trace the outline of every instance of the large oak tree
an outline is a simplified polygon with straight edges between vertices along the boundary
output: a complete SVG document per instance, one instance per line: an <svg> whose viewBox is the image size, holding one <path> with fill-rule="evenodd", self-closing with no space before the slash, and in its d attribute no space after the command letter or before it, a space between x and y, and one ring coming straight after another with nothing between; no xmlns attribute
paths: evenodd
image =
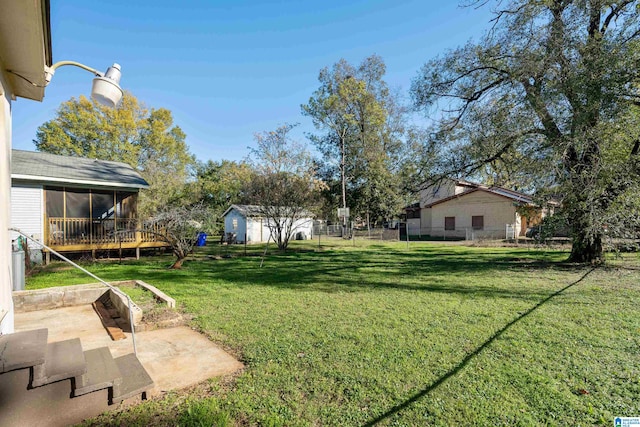
<svg viewBox="0 0 640 427"><path fill-rule="evenodd" d="M93 158L127 163L138 170L150 185L149 189L142 192L139 207L141 217L147 217L164 208L180 195L195 160L185 143L186 136L179 126L174 125L171 112L165 108L147 110L132 94L126 93L117 109L105 107L83 96L62 103L54 118L39 127L34 142L38 150L55 154Z"/></svg>
<svg viewBox="0 0 640 427"><path fill-rule="evenodd" d="M455 172L471 174L492 163L508 165L520 161L536 175L538 188L553 185L555 194L562 197L563 208L572 232L571 260L579 262L596 262L602 259L604 233L633 229L637 226L638 210L640 130L636 108L640 102L640 2L627 0L527 0L495 1L484 0L471 2L480 6L494 5L493 26L478 43L470 43L425 64L412 86L412 95L416 106L423 109L438 105L443 114L431 141L439 144L440 161L436 170L439 174Z"/></svg>

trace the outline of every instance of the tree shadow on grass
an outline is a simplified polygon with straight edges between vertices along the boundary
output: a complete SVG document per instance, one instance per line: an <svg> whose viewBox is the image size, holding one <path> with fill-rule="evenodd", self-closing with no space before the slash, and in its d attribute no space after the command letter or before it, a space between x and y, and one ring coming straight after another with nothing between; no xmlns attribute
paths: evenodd
<svg viewBox="0 0 640 427"><path fill-rule="evenodd" d="M555 297L583 281L587 276L595 270L595 267L587 271L577 280L556 291L507 324L495 333L486 341L472 352L467 355L464 359L453 368L423 390L415 394L403 402L391 408L387 411L363 425L366 427L373 426L398 413L411 405L417 401L428 396L433 391L464 368L473 359L480 354L480 353L514 325L522 320Z"/></svg>
<svg viewBox="0 0 640 427"><path fill-rule="evenodd" d="M464 252L438 249L391 253L387 251L322 252L318 253L272 255L266 259L264 268L258 268L258 261L254 258L239 258L206 262L190 263L187 267L198 281L214 283L227 282L239 287L250 286L270 286L275 288L328 293L392 290L421 291L479 296L532 299L536 300L548 294L548 287L518 286L491 279L494 277L504 277L507 271L522 272L532 277L535 272L545 272L551 269L562 271L579 272L583 266L566 265L539 258L539 254L530 255L521 251L504 251L500 253ZM480 280L467 280L477 274Z"/></svg>
<svg viewBox="0 0 640 427"><path fill-rule="evenodd" d="M101 264L97 275L106 280L138 279L147 281L176 296L189 294L207 296L213 288L220 286L246 287L267 286L279 289L329 293L348 292L371 292L391 290L458 294L466 297L517 298L526 301L536 301L548 294L550 286L532 286L531 281L551 270L577 273L585 267L555 262L557 255L519 250L478 250L453 247L427 247L413 248L409 251L385 246L378 250L367 248L350 251L292 252L271 255L266 258L264 268L258 268L260 261L257 257L238 257L226 259L196 259L186 261L182 270L167 270L163 260L139 261L117 265ZM519 286L517 281L525 278L529 282Z"/></svg>

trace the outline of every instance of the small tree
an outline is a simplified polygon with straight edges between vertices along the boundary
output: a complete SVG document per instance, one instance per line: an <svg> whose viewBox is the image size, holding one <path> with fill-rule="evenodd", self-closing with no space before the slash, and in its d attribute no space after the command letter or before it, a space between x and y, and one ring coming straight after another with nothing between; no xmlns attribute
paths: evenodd
<svg viewBox="0 0 640 427"><path fill-rule="evenodd" d="M192 252L197 241L198 233L207 229L206 223L210 217L208 211L202 203L190 206L175 206L162 210L149 220L149 223L156 226L159 231L157 233L161 240L167 243L176 257L176 260L170 268L175 269L180 269L187 256Z"/></svg>
<svg viewBox="0 0 640 427"><path fill-rule="evenodd" d="M291 140L289 133L296 125L285 124L274 131L255 134L257 148L251 150L250 160L255 170L254 174L247 187L246 196L249 203L258 205L258 211L266 220L272 236L280 250L286 250L291 239L302 224L302 221L310 216L310 211L318 204L319 193L324 187L324 183L316 178L315 171L311 157L304 144Z"/></svg>
<svg viewBox="0 0 640 427"><path fill-rule="evenodd" d="M247 194L250 198L260 205L257 208L261 216L265 218L273 239L280 250L286 250L290 241L309 218L311 214L307 207L313 206L318 202L320 189L322 185L321 181L309 179L308 177L301 177L283 172L260 175L256 174L250 183Z"/></svg>

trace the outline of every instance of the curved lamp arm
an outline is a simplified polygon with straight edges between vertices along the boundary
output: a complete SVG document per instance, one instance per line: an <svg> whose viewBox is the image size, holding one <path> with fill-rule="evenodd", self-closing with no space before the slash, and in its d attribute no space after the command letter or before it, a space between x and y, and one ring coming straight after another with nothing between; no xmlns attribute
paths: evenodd
<svg viewBox="0 0 640 427"><path fill-rule="evenodd" d="M104 105L114 108L117 106L123 94L123 92L119 85L121 74L121 68L119 64L115 63L107 69L106 73L102 73L97 70L75 61L60 61L49 67L45 67L45 85L49 84L57 68L69 65L78 67L90 72L96 76L93 81L92 94L92 98Z"/></svg>
<svg viewBox="0 0 640 427"><path fill-rule="evenodd" d="M50 82L58 67L70 65L78 67L90 72L97 76L104 76L104 74L95 69L92 68L78 62L72 61L60 61L49 67L45 67L45 80L47 84Z"/></svg>

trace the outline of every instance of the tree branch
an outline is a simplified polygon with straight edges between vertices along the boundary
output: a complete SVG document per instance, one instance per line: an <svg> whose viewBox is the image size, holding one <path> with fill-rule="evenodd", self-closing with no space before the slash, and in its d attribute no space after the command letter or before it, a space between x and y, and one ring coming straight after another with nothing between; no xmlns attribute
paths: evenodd
<svg viewBox="0 0 640 427"><path fill-rule="evenodd" d="M624 8L626 8L629 4L633 2L632 0L622 1L618 6L612 6L609 14L605 17L604 22L599 32L604 35L606 32L611 22L615 18L617 18Z"/></svg>
<svg viewBox="0 0 640 427"><path fill-rule="evenodd" d="M523 85L529 103L541 121L545 129L545 134L550 140L559 141L563 139L563 135L544 102L541 99L539 86L530 84L526 79L522 79L520 83Z"/></svg>

